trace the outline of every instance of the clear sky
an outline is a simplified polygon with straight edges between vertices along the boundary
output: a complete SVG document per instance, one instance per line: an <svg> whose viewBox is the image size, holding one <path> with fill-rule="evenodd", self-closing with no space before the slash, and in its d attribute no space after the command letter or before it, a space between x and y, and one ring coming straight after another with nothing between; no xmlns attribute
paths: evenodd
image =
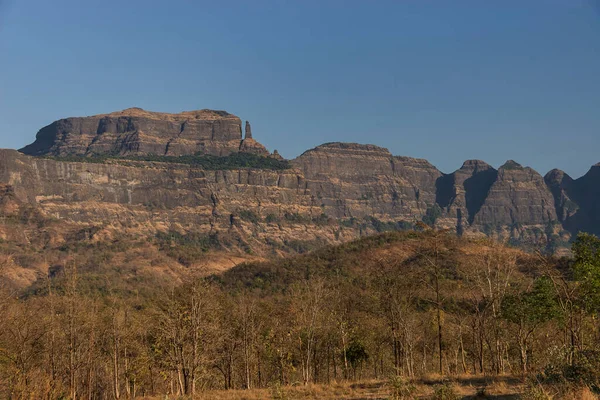
<svg viewBox="0 0 600 400"><path fill-rule="evenodd" d="M393 154L426 158L444 172L453 172L467 159L479 158L497 167L510 158L544 173L557 166L578 178L600 159L600 0L417 0L371 1L301 0L194 1L110 0L0 0L0 147L17 148L31 142L39 128L63 117L99 114L135 106L154 111L176 112L201 108L224 109L252 122L254 138L290 159L321 143L332 141L371 143L389 148Z"/></svg>

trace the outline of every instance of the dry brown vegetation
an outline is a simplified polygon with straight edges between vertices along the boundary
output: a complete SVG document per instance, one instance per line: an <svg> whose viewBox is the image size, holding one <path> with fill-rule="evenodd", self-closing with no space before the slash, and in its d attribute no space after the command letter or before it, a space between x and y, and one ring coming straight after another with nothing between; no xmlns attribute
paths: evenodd
<svg viewBox="0 0 600 400"><path fill-rule="evenodd" d="M7 285L0 290L0 398L122 399L128 398L271 399L319 398L330 399L436 398L450 399L452 395L475 398L515 398L583 398L598 389L600 364L595 348L598 336L596 318L600 305L596 282L600 282L600 242L591 236L583 237L574 260L558 260L527 253L486 240L465 240L440 232L391 232L281 260L243 264L207 278L172 272L186 265L174 260L203 259L202 240L172 237L170 243L156 243L156 238L94 239L90 232L75 231L74 239L44 250L43 235L23 238L24 231L5 229L0 276L15 266L51 259L52 269L24 291ZM57 228L42 221L39 226L47 231ZM34 225L35 215L19 221ZM36 249L31 255L23 249Z"/></svg>
<svg viewBox="0 0 600 400"><path fill-rule="evenodd" d="M312 384L304 386L273 387L269 388L245 390L228 390L208 391L197 395L194 399L203 400L256 400L284 398L290 400L311 399L334 400L387 400L392 398L393 390L387 381L370 380L358 382L333 382L329 384ZM473 399L483 398L494 399L517 399L524 387L521 382L515 379L491 379L472 377L462 378L458 377L449 384L460 398ZM430 380L415 381L415 389L412 398L429 399L433 397L436 386L444 384L443 380ZM477 397L477 393L481 393L484 388L487 397ZM159 398L148 398L148 400L159 400Z"/></svg>

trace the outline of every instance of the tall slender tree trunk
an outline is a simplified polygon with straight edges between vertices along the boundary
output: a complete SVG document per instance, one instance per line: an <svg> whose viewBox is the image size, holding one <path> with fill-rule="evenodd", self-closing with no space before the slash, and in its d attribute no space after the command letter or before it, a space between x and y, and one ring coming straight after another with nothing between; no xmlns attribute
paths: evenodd
<svg viewBox="0 0 600 400"><path fill-rule="evenodd" d="M441 303L439 281L439 272L437 268L437 262L436 260L435 283L436 296L437 316L438 340L439 362L438 368L439 370L439 374L443 376L443 345L442 328Z"/></svg>

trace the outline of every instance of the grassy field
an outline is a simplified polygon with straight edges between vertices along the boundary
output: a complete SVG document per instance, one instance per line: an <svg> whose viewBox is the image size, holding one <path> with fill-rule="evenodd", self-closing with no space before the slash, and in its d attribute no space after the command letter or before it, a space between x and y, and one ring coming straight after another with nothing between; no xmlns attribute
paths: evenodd
<svg viewBox="0 0 600 400"><path fill-rule="evenodd" d="M332 383L328 385L317 385L277 387L266 389L208 391L198 395L193 399L202 400L263 400L267 399L280 400L318 399L333 400L383 400L392 399L393 388L390 382L370 380L357 383L342 382ZM433 399L436 390L442 386L451 387L458 399L522 399L521 394L527 390L526 386L520 379L507 376L494 378L478 377L459 377L449 381L443 381L437 377L433 376L413 382L415 392L408 398L423 399ZM171 400L178 399L177 396L166 397L148 397L143 400ZM585 398L576 396L570 398L584 400L596 398L592 397Z"/></svg>
<svg viewBox="0 0 600 400"><path fill-rule="evenodd" d="M519 377L505 376L496 377L468 376L456 377L450 380L443 380L436 376L432 376L411 382L414 390L409 397L393 397L394 388L391 382L372 380L355 383L345 382L333 382L328 385L317 385L277 387L266 389L206 391L194 397L194 400L295 400L313 399L334 400L403 400L415 399L428 400L474 400L478 399L501 400L521 399L526 400L591 400L600 398L586 388L548 387L525 381ZM146 397L142 400L180 400L189 399L175 396L164 396L160 397ZM443 386L445 393L439 393Z"/></svg>

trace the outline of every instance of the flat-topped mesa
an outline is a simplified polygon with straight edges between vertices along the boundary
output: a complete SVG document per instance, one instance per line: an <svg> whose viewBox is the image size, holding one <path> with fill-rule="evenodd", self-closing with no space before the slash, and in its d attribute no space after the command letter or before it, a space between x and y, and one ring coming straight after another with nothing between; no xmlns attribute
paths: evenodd
<svg viewBox="0 0 600 400"><path fill-rule="evenodd" d="M41 155L62 156L89 156L106 154L117 155L144 155L148 154L178 156L199 153L222 156L241 151L242 127L240 118L225 111L203 109L173 114L147 111L140 108L130 108L116 112L86 117L75 117L58 120L43 128L37 133L35 142L19 150L25 154L37 156Z"/></svg>
<svg viewBox="0 0 600 400"><path fill-rule="evenodd" d="M440 173L435 167L425 160L406 157L394 157L388 149L370 144L334 142L323 144L305 152L291 162L305 175L307 187L313 197L316 205L321 207L325 214L341 218L361 218L372 217L384 220L413 220L421 217L429 205L433 205L435 201L435 181Z"/></svg>
<svg viewBox="0 0 600 400"><path fill-rule="evenodd" d="M369 144L347 143L337 142L323 144L312 149L308 150L292 161L294 165L301 169L307 178L312 179L325 179L324 176L348 177L365 176L371 176L379 174L393 174L391 161L392 156L388 149Z"/></svg>

